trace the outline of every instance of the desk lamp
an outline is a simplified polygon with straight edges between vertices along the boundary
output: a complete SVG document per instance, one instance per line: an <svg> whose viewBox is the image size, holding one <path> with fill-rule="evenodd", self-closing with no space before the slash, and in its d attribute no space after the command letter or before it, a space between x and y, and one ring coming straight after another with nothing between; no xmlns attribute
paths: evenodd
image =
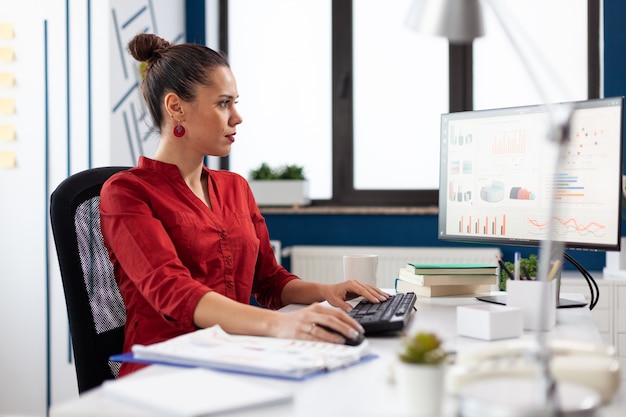
<svg viewBox="0 0 626 417"><path fill-rule="evenodd" d="M407 26L417 32L446 37L450 43L467 44L484 35L482 4L490 7L516 53L520 57L531 80L538 91L550 117L547 145L557 148L553 174L559 172L569 136L573 107L569 105L556 105L554 98L563 97L564 86L531 42L529 36L523 36L523 30L512 17L507 15L500 1L488 0L414 0L406 20ZM582 415L587 411L592 416L599 404L596 393L577 386L558 386L550 371L551 352L547 346L545 334L540 330L536 332L536 347L527 353L537 364L538 372L536 381L527 381L522 390L535 393L526 399L513 385L503 386L498 392L490 391L485 398L466 398L464 409L462 400L460 415L467 416L482 415L531 416L548 416L573 414ZM555 239L555 228L551 227L549 237L541 242L539 252L538 280L547 281L552 264L562 265L564 244ZM550 304L548 291L538 300L539 320L544 317ZM552 194L550 198L549 218L554 219L558 211ZM508 409L506 404L493 406L497 399L510 402ZM597 400L580 401L586 395ZM571 402L572 396L575 404L564 404ZM522 402L527 401L534 403L529 405Z"/></svg>

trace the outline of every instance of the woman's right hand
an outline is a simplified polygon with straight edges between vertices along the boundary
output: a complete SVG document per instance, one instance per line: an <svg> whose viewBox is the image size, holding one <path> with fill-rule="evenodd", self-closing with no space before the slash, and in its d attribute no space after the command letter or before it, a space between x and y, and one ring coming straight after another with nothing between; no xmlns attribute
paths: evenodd
<svg viewBox="0 0 626 417"><path fill-rule="evenodd" d="M271 336L283 338L287 338L319 341L342 344L351 339L355 339L365 332L362 326L353 319L345 312L341 310L321 305L318 303L314 303L298 311L286 313L278 313L274 323L272 323ZM333 330L341 334L334 333Z"/></svg>

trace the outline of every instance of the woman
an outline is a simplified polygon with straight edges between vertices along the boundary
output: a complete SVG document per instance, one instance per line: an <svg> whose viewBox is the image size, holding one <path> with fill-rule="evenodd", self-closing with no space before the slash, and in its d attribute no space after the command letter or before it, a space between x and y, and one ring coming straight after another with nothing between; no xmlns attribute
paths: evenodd
<svg viewBox="0 0 626 417"><path fill-rule="evenodd" d="M115 175L103 186L100 205L102 233L113 263L116 277L127 311L124 351L129 351L133 344L151 344L202 328L218 324L228 333L304 339L340 343L359 337L364 329L344 311L327 308L316 303L326 300L333 306L349 311L348 299L361 295L375 303L389 298L377 288L353 280L330 285L303 281L277 264L271 247L267 228L245 179L233 172L209 170L202 164L206 155L227 156L235 140L236 126L243 121L235 106L238 93L234 77L224 56L204 46L188 44L174 45L152 34L139 34L129 44L129 51L134 58L145 64L142 90L155 126L160 131L160 140L154 158L141 157L136 167ZM273 310L292 303L311 304L298 312L280 313ZM119 375L131 372L141 365L124 363ZM269 309L264 309L249 305L250 294Z"/></svg>

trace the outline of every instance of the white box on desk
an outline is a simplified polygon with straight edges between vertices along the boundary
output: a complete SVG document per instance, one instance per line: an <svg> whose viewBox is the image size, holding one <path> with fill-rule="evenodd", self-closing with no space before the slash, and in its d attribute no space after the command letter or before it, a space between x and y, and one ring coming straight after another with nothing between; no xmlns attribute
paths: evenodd
<svg viewBox="0 0 626 417"><path fill-rule="evenodd" d="M522 335L523 331L523 317L521 309L517 308L494 304L477 304L477 305L457 306L457 333L460 335L485 340L495 340L518 337Z"/></svg>

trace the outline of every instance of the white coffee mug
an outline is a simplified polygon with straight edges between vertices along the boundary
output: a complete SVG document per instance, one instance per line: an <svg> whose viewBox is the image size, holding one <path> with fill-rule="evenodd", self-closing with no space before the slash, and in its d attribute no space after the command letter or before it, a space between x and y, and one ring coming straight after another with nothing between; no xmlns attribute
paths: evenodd
<svg viewBox="0 0 626 417"><path fill-rule="evenodd" d="M377 281L378 259L378 255L368 254L351 254L343 256L344 280L350 280L352 279L357 280L365 284L376 285Z"/></svg>

